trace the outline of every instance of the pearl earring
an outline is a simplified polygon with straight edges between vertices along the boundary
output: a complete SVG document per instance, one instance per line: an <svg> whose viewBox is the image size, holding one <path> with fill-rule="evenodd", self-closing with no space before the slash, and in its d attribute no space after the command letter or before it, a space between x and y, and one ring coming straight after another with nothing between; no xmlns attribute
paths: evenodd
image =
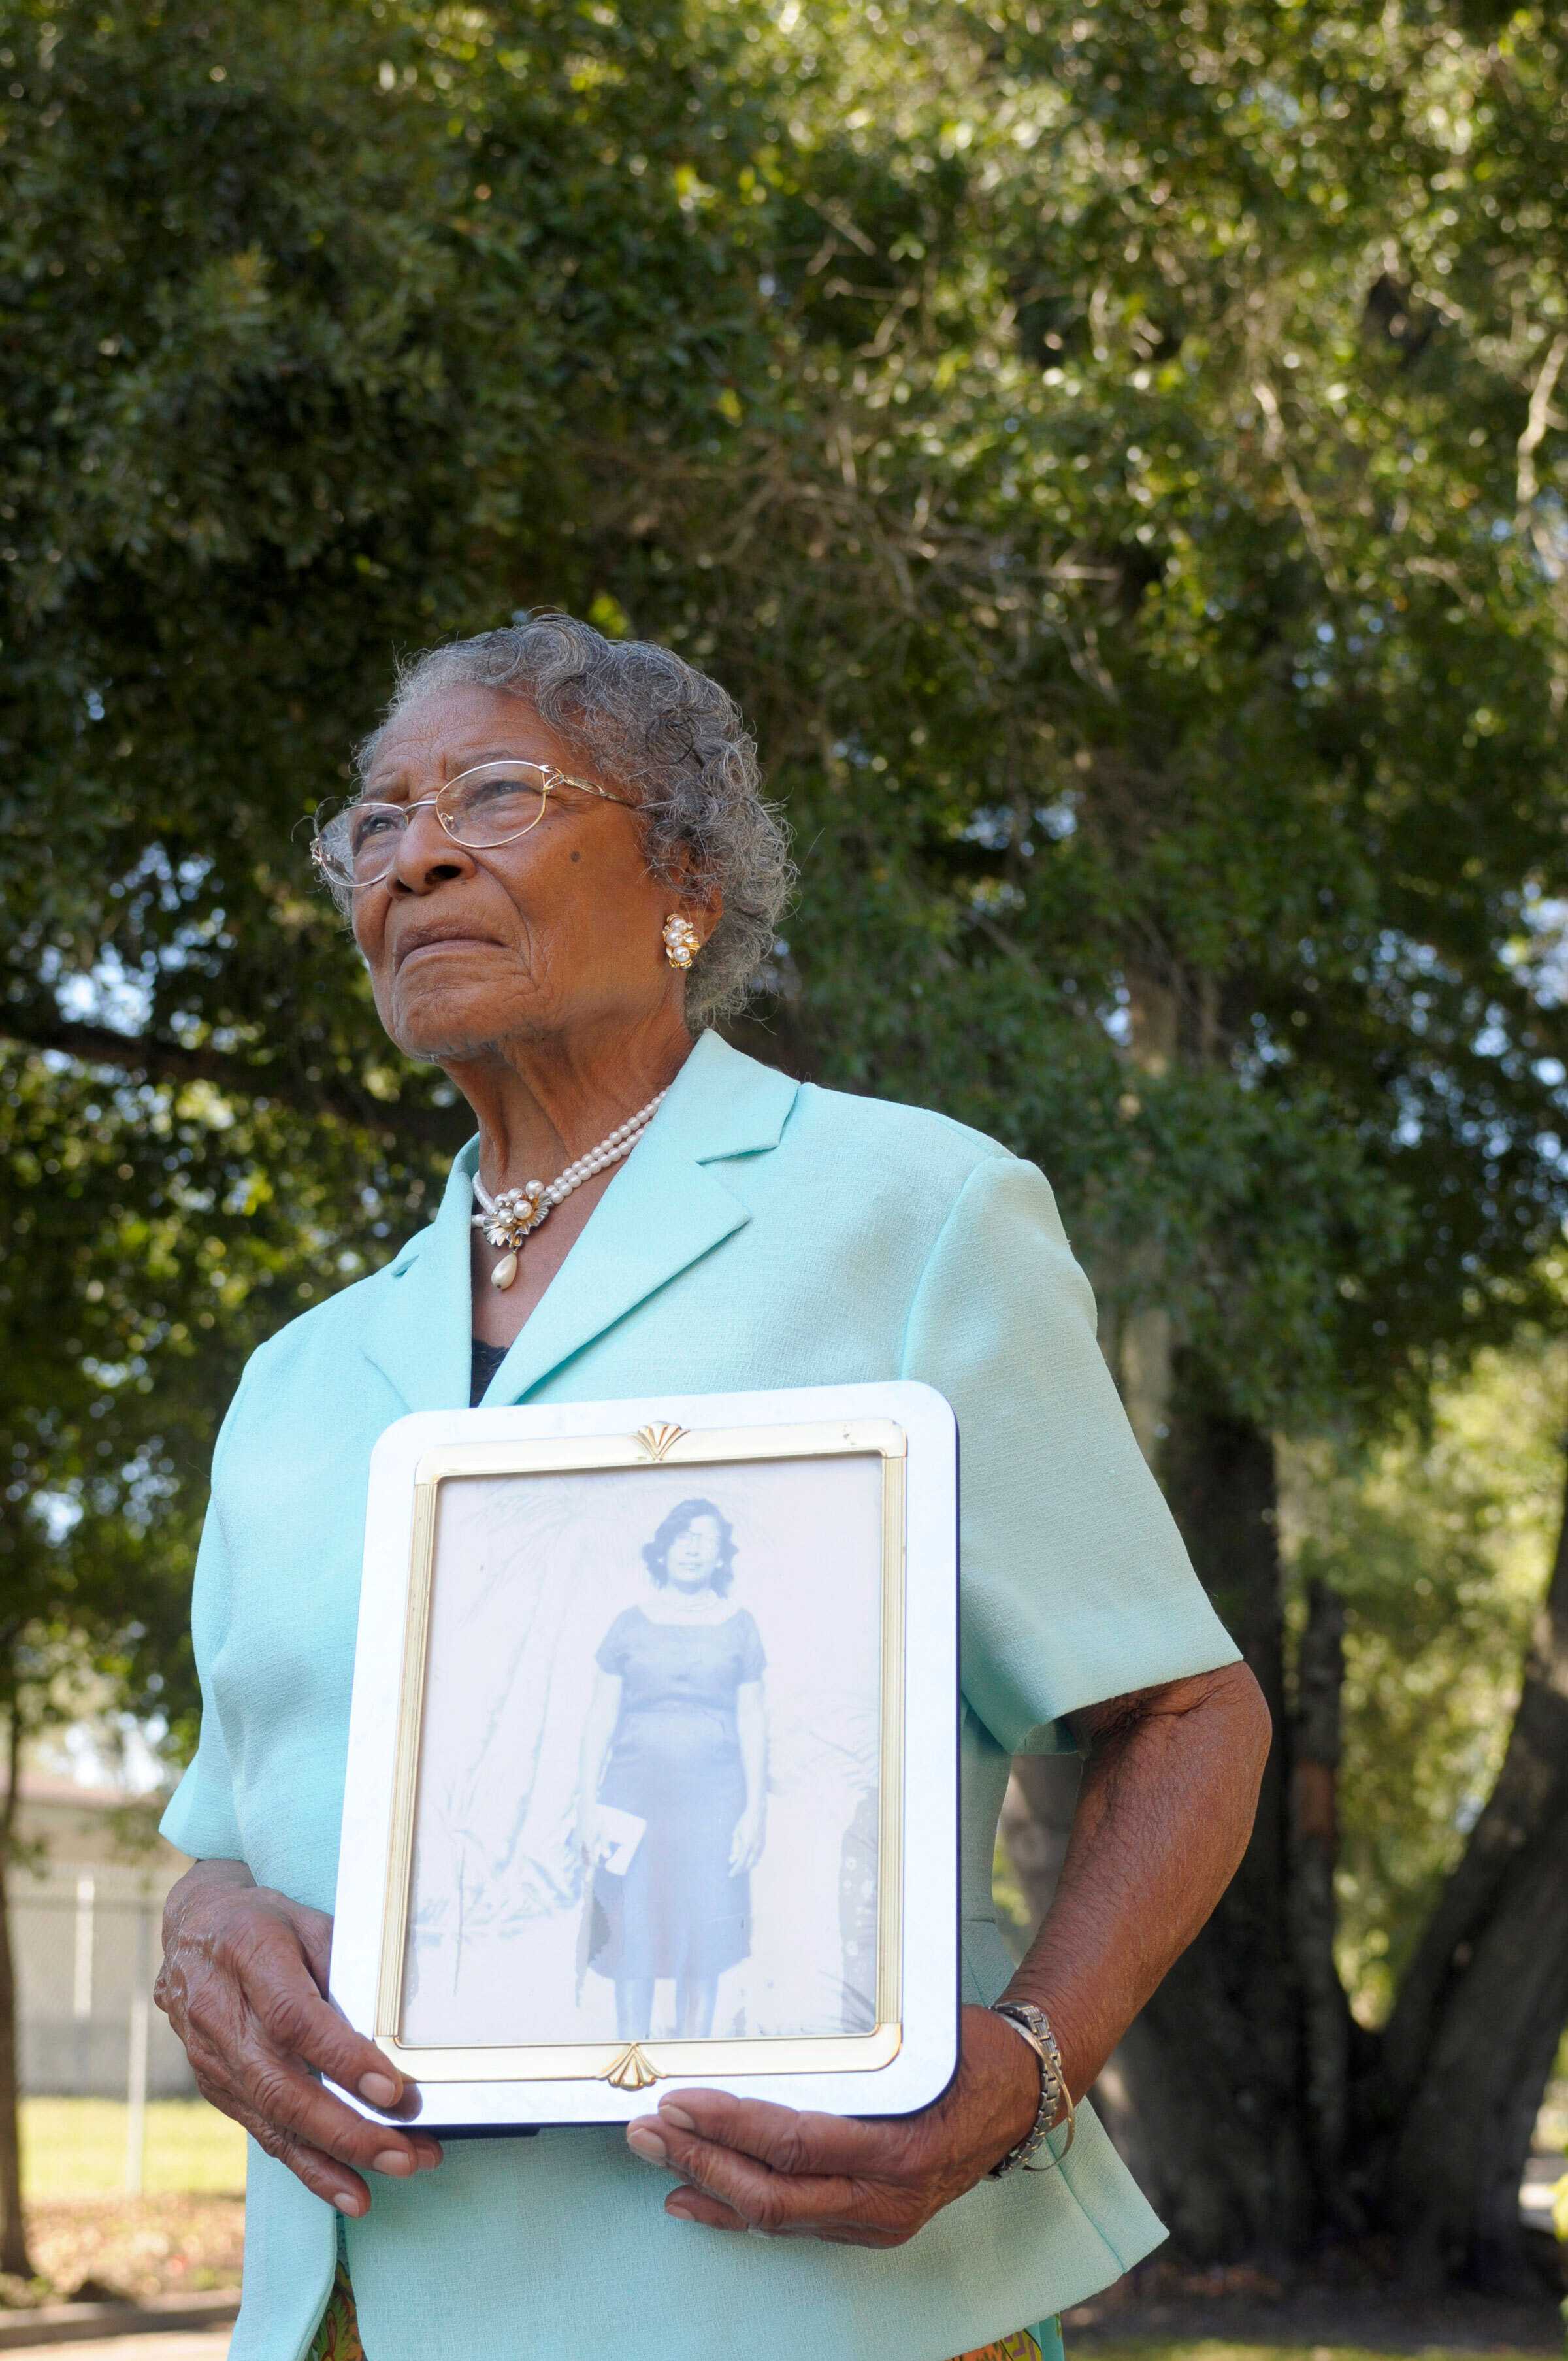
<svg viewBox="0 0 1568 2361"><path fill-rule="evenodd" d="M672 914L666 920L662 930L666 957L671 967L684 971L689 969L700 946L700 939L691 921L679 914Z"/></svg>

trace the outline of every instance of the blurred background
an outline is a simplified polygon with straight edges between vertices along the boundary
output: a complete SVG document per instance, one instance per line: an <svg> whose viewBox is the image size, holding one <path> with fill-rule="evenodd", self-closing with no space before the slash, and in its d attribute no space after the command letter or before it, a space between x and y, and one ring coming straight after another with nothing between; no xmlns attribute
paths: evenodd
<svg viewBox="0 0 1568 2361"><path fill-rule="evenodd" d="M1174 2237L1068 2340L1370 2350L1561 2343L1552 2202L1568 2120L1568 1554L1563 1537L1568 1402L1568 19L1486 1L524 0L431 7L402 0L0 0L0 1708L8 1750L0 1857L0 2344L43 2334L60 2299L140 2299L149 2319L220 2322L239 2269L241 2142L201 2103L148 1993L159 1901L181 1864L155 1842L156 1793L194 1736L185 1604L214 1429L248 1350L420 1227L466 1119L439 1075L398 1062L304 852L309 817L385 700L397 655L545 604L673 645L740 697L796 832L804 882L741 1045L812 1079L943 1107L1043 1164L1100 1295L1103 1345L1201 1573L1271 1697L1277 1742L1251 1852L1220 1911L1125 2042L1098 2096ZM1010 1795L997 1891L1020 1941L1048 1896L1071 1800L1069 1767L1025 1764Z"/></svg>

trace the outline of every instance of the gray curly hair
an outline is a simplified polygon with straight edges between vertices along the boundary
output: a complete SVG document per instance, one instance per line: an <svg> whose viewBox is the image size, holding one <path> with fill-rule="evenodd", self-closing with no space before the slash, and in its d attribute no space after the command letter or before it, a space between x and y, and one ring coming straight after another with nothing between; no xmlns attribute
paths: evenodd
<svg viewBox="0 0 1568 2361"><path fill-rule="evenodd" d="M722 895L722 916L686 977L686 1015L693 1030L743 1005L773 953L778 925L795 877L781 808L764 798L755 745L732 698L722 687L663 646L639 641L611 641L587 623L562 612L539 609L504 626L400 660L384 722L356 749L360 779L366 778L383 730L400 711L429 690L475 683L517 695L607 779L637 794L650 869L674 884L684 873Z"/></svg>

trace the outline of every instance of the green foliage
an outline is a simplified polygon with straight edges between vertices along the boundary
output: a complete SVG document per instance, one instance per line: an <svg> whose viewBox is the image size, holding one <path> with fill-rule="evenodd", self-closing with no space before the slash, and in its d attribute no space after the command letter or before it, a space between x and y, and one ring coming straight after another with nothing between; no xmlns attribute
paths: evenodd
<svg viewBox="0 0 1568 2361"><path fill-rule="evenodd" d="M383 695L391 652L545 596L670 639L736 682L755 711L809 859L784 972L797 1025L829 1077L938 1099L1046 1156L1115 1290L1157 1289L1247 1410L1297 1419L1357 1390L1367 1404L1442 1341L1505 1332L1557 1214L1560 1020L1540 1004L1529 954L1555 879L1563 770L1560 442L1548 378L1563 314L1561 41L1537 10L1481 38L1434 9L1229 6L1100 9L715 5L485 10L21 6L9 0L3 394L14 428L10 480L14 1024L35 1039L53 1022L49 954L79 974L116 958L147 989L146 1026L335 1102L430 1111L430 1085L389 1065L342 939L304 892L295 829ZM1127 1092L1124 1050L1154 1007L1171 1038ZM1526 480L1518 445L1546 390Z"/></svg>
<svg viewBox="0 0 1568 2361"><path fill-rule="evenodd" d="M0 1512L0 1707L34 1727L69 1707L73 1686L91 1673L134 1709L161 1719L178 1746L193 1738L194 1688L186 1627L191 1562L214 1432L247 1351L294 1312L362 1270L419 1207L422 1181L401 1166L376 1168L333 1136L262 1105L235 1105L204 1083L155 1092L35 1056L8 1059L0 1073L0 1174L10 1242L0 1277L6 1352L0 1358L0 1433L5 1438L4 1506Z"/></svg>
<svg viewBox="0 0 1568 2361"><path fill-rule="evenodd" d="M300 829L383 699L394 653L545 600L673 642L741 692L797 826L806 871L767 1031L827 1080L937 1103L1041 1157L1113 1314L1157 1301L1237 1411L1280 1426L1376 1425L1545 1302L1535 1273L1563 1214L1565 1027L1556 974L1564 786L1564 44L1552 12L1198 0L1186 8L723 0L527 0L512 8L0 0L0 341L4 883L10 916L0 1012L18 1049L11 1203L56 1224L35 1296L17 1303L16 1616L73 1618L92 1582L125 1597L189 1550L179 1475L195 1466L242 1343L419 1215L419 1188L463 1127L441 1081L389 1056L349 946L307 876ZM24 1507L41 1487L70 1498L69 1530ZM82 1163L68 1189L38 1136L52 1129Z"/></svg>

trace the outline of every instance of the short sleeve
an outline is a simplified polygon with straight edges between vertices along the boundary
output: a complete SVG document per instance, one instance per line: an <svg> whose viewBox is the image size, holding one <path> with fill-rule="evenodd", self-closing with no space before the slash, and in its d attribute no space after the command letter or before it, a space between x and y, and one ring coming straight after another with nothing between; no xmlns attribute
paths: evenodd
<svg viewBox="0 0 1568 2361"><path fill-rule="evenodd" d="M1134 1434L1096 1339L1093 1293L1070 1251L1050 1187L1036 1166L1002 1154L971 1172L929 1257L910 1307L901 1373L941 1390L955 1411L959 1434L961 1677L966 1698L998 1742L1011 1753L1065 1751L1071 1741L1052 1725L1080 1707L1235 1662L1240 1655L1197 1579L1178 1530Z"/></svg>
<svg viewBox="0 0 1568 2361"><path fill-rule="evenodd" d="M624 1609L615 1620L597 1651L595 1660L598 1666L608 1674L618 1676L624 1675L628 1658L630 1632L635 1609Z"/></svg>
<svg viewBox="0 0 1568 2361"><path fill-rule="evenodd" d="M742 1684L762 1680L766 1668L766 1656L759 1630L750 1611L742 1609L739 1619L740 1628L737 1635L739 1651L739 1682Z"/></svg>
<svg viewBox="0 0 1568 2361"><path fill-rule="evenodd" d="M221 1427L214 1456L212 1493L199 1543L192 1589L192 1631L202 1702L200 1742L161 1817L160 1832L170 1843L192 1859L244 1859L230 1761L213 1688L213 1664L227 1631L231 1608L232 1576L223 1532L221 1492L222 1452L243 1391L243 1379Z"/></svg>

